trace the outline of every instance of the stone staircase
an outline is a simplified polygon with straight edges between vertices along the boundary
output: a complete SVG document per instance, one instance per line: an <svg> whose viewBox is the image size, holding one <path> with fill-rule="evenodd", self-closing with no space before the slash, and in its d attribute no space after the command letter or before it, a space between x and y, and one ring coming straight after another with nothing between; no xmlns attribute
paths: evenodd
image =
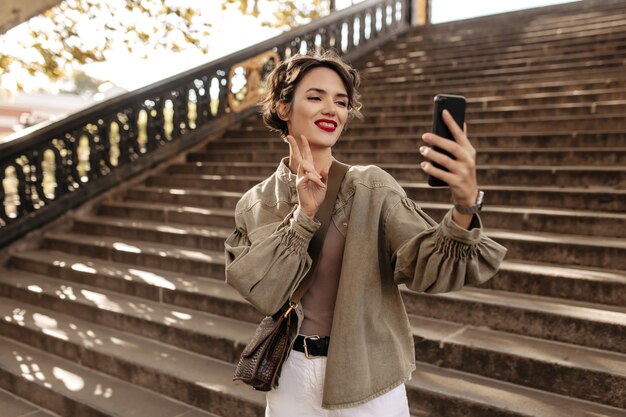
<svg viewBox="0 0 626 417"><path fill-rule="evenodd" d="M432 96L443 91L467 96L469 133L479 152L479 181L487 196L483 219L488 234L510 249L499 275L482 287L436 296L403 292L416 346L417 368L407 386L413 416L461 417L522 416L626 416L626 2L613 0L589 1L414 29L355 64L364 77L365 122L353 123L336 147L335 157L350 164L376 164L389 171L427 212L439 220L449 208L449 191L429 188L419 167L418 138L431 127ZM15 250L0 275L0 411L1 416L256 417L264 415L264 395L232 382L233 365L261 316L224 282L223 241L233 228L233 208L244 191L271 174L287 146L253 117L227 133L139 180L107 195L91 212L76 214L71 228L47 231L37 249Z"/></svg>

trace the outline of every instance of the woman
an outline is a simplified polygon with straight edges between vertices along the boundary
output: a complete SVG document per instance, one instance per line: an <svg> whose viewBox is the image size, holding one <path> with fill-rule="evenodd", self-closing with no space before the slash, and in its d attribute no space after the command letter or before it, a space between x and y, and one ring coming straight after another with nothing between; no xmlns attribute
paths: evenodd
<svg viewBox="0 0 626 417"><path fill-rule="evenodd" d="M479 216L460 212L471 211L479 193L476 180L475 151L466 135L447 113L443 118L453 132L456 143L428 133L422 137L426 144L446 150L455 156L453 160L429 147L421 147L420 152L429 160L443 165L449 172L435 168L430 162L422 162L422 170L449 183L455 205L438 225L418 207L390 175L376 166L352 166L343 180L313 278L313 283L297 308L304 316L294 348L283 366L278 387L267 394L266 417L310 416L409 417L409 411L404 382L411 378L415 359L412 335L398 285L404 284L413 291L439 293L485 282L495 274L506 250L482 234ZM320 224L315 215L325 197L328 172L333 159L332 150L350 118L359 115L358 73L334 55L327 53L320 56L296 56L278 66L267 78L268 93L263 103L263 119L269 127L280 132L290 147L289 157L282 160L274 174L245 194L236 207L236 229L226 241L226 280L262 313L269 315L279 311L312 264L306 248Z"/></svg>

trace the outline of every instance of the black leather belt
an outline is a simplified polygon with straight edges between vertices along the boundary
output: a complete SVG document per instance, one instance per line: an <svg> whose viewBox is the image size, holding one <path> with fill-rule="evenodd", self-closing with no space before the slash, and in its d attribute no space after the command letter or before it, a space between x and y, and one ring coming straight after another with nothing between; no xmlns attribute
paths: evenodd
<svg viewBox="0 0 626 417"><path fill-rule="evenodd" d="M330 337L325 337L321 338L315 335L309 336L298 335L294 342L293 349L297 351L305 353L306 357L309 358L327 356L328 349Z"/></svg>

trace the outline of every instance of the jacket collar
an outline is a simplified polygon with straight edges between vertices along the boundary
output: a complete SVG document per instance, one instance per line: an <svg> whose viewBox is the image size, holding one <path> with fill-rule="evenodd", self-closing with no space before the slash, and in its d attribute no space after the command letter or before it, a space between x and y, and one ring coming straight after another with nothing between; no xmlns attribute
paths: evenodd
<svg viewBox="0 0 626 417"><path fill-rule="evenodd" d="M281 161L277 169L276 174L279 180L283 182L290 187L296 187L296 174L292 173L288 165L289 157L284 157Z"/></svg>

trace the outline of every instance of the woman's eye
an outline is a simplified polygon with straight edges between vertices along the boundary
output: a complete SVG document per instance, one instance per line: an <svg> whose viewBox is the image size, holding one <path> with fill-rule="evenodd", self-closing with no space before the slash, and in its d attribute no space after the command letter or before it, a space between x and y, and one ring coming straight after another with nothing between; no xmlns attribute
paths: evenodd
<svg viewBox="0 0 626 417"><path fill-rule="evenodd" d="M310 96L312 97L307 98L310 100L321 101L320 97Z"/></svg>
<svg viewBox="0 0 626 417"><path fill-rule="evenodd" d="M337 103L336 101L336 104L343 107L347 107L347 103L342 101L338 101Z"/></svg>

